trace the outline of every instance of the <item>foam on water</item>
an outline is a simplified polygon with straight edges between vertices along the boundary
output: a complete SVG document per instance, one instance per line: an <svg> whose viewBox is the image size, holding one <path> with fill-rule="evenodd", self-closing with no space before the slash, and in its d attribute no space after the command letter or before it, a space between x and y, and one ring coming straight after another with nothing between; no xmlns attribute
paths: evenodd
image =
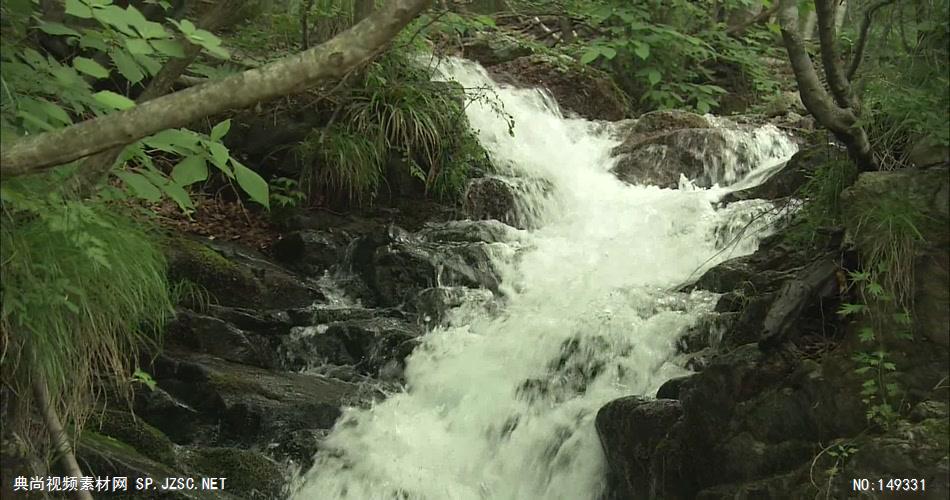
<svg viewBox="0 0 950 500"><path fill-rule="evenodd" d="M542 180L551 187L530 200L536 228L519 234L519 252L499 252L507 300L499 312L473 308L446 327L431 331L407 362L407 388L368 409L348 409L324 443L313 468L302 477L296 499L501 499L598 499L604 484L604 460L593 422L598 409L613 398L634 394L651 395L665 380L687 372L673 363L677 337L713 308L716 296L701 291L683 295L672 288L725 258L754 251L758 241L749 235L723 253L722 228L763 206L754 200L717 211L713 204L723 192L689 187L677 190L625 185L608 172L614 163L608 152L617 144L608 127L579 119L565 119L542 92L497 87L478 64L450 59L441 65L442 74L469 88L491 88L516 123L513 137L506 123L484 99L468 106L468 117L494 162L505 167L509 175ZM769 134L738 133L736 139L752 149ZM779 148L762 157L772 163L788 152Z"/></svg>

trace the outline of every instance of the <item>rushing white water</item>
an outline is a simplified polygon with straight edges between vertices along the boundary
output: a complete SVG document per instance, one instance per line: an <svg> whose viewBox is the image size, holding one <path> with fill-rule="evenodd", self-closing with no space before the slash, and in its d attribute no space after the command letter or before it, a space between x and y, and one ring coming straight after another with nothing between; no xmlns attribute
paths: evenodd
<svg viewBox="0 0 950 500"><path fill-rule="evenodd" d="M690 188L675 190L626 185L610 174L610 151L616 144L607 126L563 117L541 92L496 87L478 65L453 59L443 64L443 73L468 88L487 87L493 91L515 121L515 134L510 136L505 120L483 99L468 107L468 117L494 162L519 177L542 179L549 189L532 199L537 229L520 232L518 256L502 263L506 301L502 311L455 316L454 326L433 330L409 359L406 371L407 389L368 409L347 409L294 496L299 499L501 499L597 499L603 490L604 462L593 422L598 408L614 398L634 394L651 395L666 379L687 372L673 363L676 337L714 307L715 296L702 292L687 294L670 291L699 271L729 257L753 251L758 240L749 237L722 253L720 233L735 219L762 208L759 201L742 202L718 211L713 206L723 190Z"/></svg>

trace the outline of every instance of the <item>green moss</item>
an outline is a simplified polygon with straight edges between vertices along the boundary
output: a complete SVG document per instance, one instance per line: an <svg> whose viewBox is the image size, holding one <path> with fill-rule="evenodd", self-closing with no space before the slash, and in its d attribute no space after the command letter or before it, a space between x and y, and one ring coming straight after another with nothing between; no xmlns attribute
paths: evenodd
<svg viewBox="0 0 950 500"><path fill-rule="evenodd" d="M165 434L142 420L129 413L112 410L108 410L100 414L94 415L89 427L105 436L113 438L129 446L143 455L159 462L171 465L175 459L173 444Z"/></svg>
<svg viewBox="0 0 950 500"><path fill-rule="evenodd" d="M260 395L270 399L277 399L280 395L273 393L251 379L247 378L236 373L232 374L226 374L222 372L213 372L210 376L210 382L214 387L228 391L239 393L251 393Z"/></svg>
<svg viewBox="0 0 950 500"><path fill-rule="evenodd" d="M244 449L221 447L223 448L202 448L191 450L182 459L188 467L205 476L226 478L225 490L246 498L259 499L281 498L284 481L284 475L280 466L260 453Z"/></svg>
<svg viewBox="0 0 950 500"><path fill-rule="evenodd" d="M207 290L209 294L225 305L229 305L232 297L252 297L261 294L260 286L249 271L232 262L213 249L196 241L185 238L176 238L167 243L169 258L169 277L171 282L182 281L191 282Z"/></svg>

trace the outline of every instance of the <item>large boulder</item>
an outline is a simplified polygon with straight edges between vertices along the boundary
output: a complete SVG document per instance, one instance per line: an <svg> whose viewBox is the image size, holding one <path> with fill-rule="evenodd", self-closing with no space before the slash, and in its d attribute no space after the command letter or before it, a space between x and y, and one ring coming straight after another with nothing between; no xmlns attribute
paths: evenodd
<svg viewBox="0 0 950 500"><path fill-rule="evenodd" d="M184 281L197 285L209 294L212 299L221 305L254 308L272 309L302 307L310 304L321 295L314 288L254 251L237 245L201 241L185 238L179 238L170 242L167 247L169 265L168 274L171 281Z"/></svg>
<svg viewBox="0 0 950 500"><path fill-rule="evenodd" d="M391 227L386 233L369 235L356 242L351 258L351 266L367 285L372 295L368 299L383 307L397 306L417 295L421 290L435 286L462 286L488 289L498 293L501 278L495 263L496 255L503 253L507 247L504 243L441 241L424 240L420 235L408 233L396 227Z"/></svg>
<svg viewBox="0 0 950 500"><path fill-rule="evenodd" d="M645 114L636 121L624 123L615 132L621 142L611 153L617 160L611 171L620 179L631 184L653 185L666 188L677 188L682 175L702 187L709 187L714 184L729 185L739 180L748 172L773 158L786 154L792 148L789 140L772 128L756 128L723 120L712 123L704 117L683 111L659 111Z"/></svg>
<svg viewBox="0 0 950 500"><path fill-rule="evenodd" d="M904 238L912 240L912 269L902 269L898 272L913 272L913 289L905 291L913 303L918 335L931 341L945 349L950 345L950 310L946 307L950 298L950 213L950 171L946 166L921 170L913 169L862 173L854 184L842 194L843 219L851 237L864 255L868 256L883 238L891 238L888 219L895 218L898 229L903 227Z"/></svg>
<svg viewBox="0 0 950 500"><path fill-rule="evenodd" d="M609 74L588 66L581 65L570 57L533 54L490 67L489 71L499 83L510 84L521 87L537 87L547 89L553 96L561 108L591 120L621 120L628 114L629 104L626 97L613 80Z"/></svg>
<svg viewBox="0 0 950 500"><path fill-rule="evenodd" d="M530 200L547 196L551 190L551 185L542 179L536 179L500 176L487 176L473 179L468 183L463 198L463 209L466 216L475 220L496 220L517 228L524 229L530 228L537 219L537 213Z"/></svg>
<svg viewBox="0 0 950 500"><path fill-rule="evenodd" d="M332 267L341 263L345 255L346 247L350 240L349 236L341 231L327 230L305 230L293 231L283 236L273 247L273 254L277 260L293 268L298 269L312 276L319 276Z"/></svg>
<svg viewBox="0 0 950 500"><path fill-rule="evenodd" d="M474 60L486 67L508 62L518 58L530 55L533 51L529 46L515 36L499 30L494 32L475 31L473 35L462 42L462 55L468 59Z"/></svg>
<svg viewBox="0 0 950 500"><path fill-rule="evenodd" d="M668 489L668 485L685 485L689 478L681 477L681 471L667 467L662 455L671 451L669 436L672 427L678 423L683 411L679 401L667 399L652 400L631 396L612 401L600 409L596 418L596 428L609 465L608 480L611 484L607 498L618 500L632 498L680 498L683 491L676 489ZM659 446L667 448L658 453Z"/></svg>
<svg viewBox="0 0 950 500"><path fill-rule="evenodd" d="M378 376L382 368L393 362L395 367L403 367L405 357L409 355L416 344L414 340L421 332L408 323L394 318L376 317L364 319L352 319L305 327L294 327L289 336L283 340L279 349L285 367L292 370L308 369L325 365L351 365L361 373L372 376Z"/></svg>
<svg viewBox="0 0 950 500"><path fill-rule="evenodd" d="M700 128L673 130L649 135L635 135L613 150L613 154L620 157L612 171L620 180L632 184L642 184L670 188L678 187L681 175L703 187L708 187L715 183L731 182L737 179L728 179L729 169L734 164L742 166L743 172L753 168L754 154L745 143L735 142L731 131L720 128Z"/></svg>
<svg viewBox="0 0 950 500"><path fill-rule="evenodd" d="M363 397L362 389L354 384L312 374L277 372L231 362L210 355L177 351L169 351L154 360L147 368L157 382L159 391L144 392L136 398L136 411L139 416L181 444L220 446L254 446L266 448L273 443L279 443L297 430L330 429L341 414L343 406L357 402ZM179 432L186 427L192 432Z"/></svg>

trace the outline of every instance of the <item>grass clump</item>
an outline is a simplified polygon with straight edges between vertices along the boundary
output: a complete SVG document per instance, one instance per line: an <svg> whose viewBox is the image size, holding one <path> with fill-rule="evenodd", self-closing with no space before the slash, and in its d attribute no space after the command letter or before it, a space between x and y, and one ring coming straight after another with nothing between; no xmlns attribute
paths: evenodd
<svg viewBox="0 0 950 500"><path fill-rule="evenodd" d="M444 198L460 195L469 169L484 162L486 155L474 136L464 112L466 92L458 84L432 81L433 70L418 60L411 51L404 48L396 48L386 53L367 68L360 81L340 101L328 126L313 133L297 147L302 167L300 185L309 191L311 198L319 194L332 198L336 196L348 201L362 202L373 198L386 179L385 168L393 159L424 187L425 192Z"/></svg>
<svg viewBox="0 0 950 500"><path fill-rule="evenodd" d="M18 183L10 181L3 185L0 220L0 281L2 285L2 306L0 310L0 363L3 383L12 390L19 405L31 405L31 383L43 380L53 396L53 407L63 420L80 427L92 408L91 403L110 380L122 383L130 381L137 355L143 346L154 345L161 325L173 312L173 302L165 273L166 263L151 234L140 223L121 213L114 205L70 200L51 195L46 199L36 196L36 185L20 192ZM21 418L19 425L27 425L28 411L17 411Z"/></svg>

